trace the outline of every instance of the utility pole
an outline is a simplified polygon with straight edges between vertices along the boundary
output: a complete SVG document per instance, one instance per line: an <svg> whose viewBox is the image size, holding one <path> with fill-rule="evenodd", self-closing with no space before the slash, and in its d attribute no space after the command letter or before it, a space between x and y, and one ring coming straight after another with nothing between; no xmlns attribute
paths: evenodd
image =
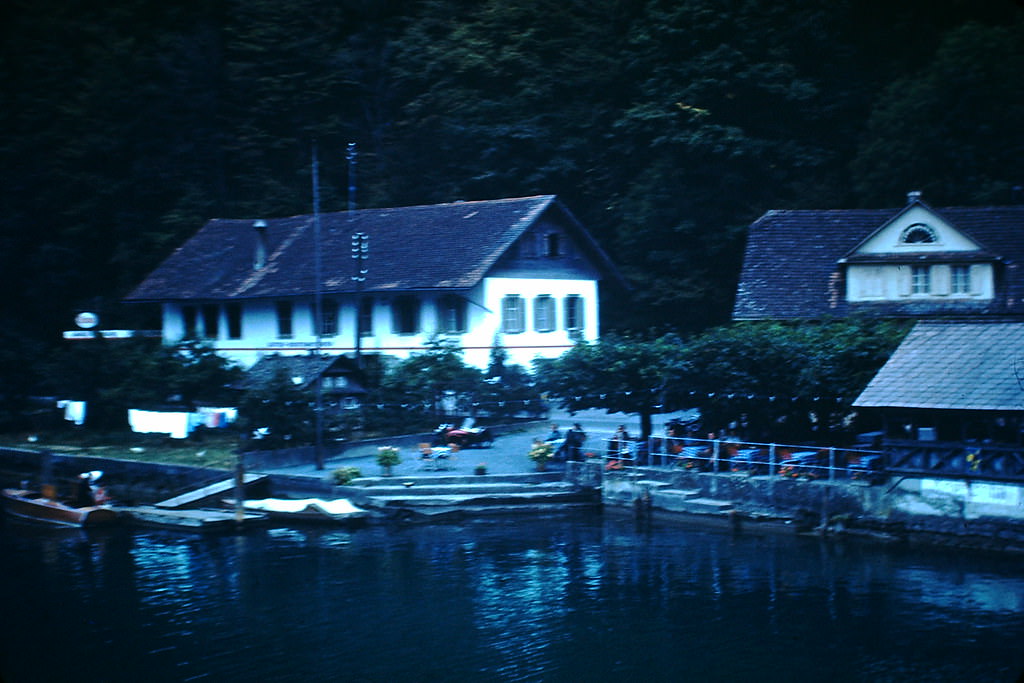
<svg viewBox="0 0 1024 683"><path fill-rule="evenodd" d="M354 211L356 206L355 198L356 194L356 162L357 158L356 143L350 142L347 146L347 151L346 156L348 163L348 211Z"/></svg>
<svg viewBox="0 0 1024 683"><path fill-rule="evenodd" d="M368 234L361 232L353 232L351 237L352 241L352 257L356 264L355 273L352 278L356 285L355 358L357 369L362 370L361 347L361 341L363 333L362 320L363 303L362 294L367 272L366 261L369 253ZM347 144L346 156L348 163L348 203L349 221L352 221L356 204L355 200L356 192L356 162L357 156L356 145L353 141Z"/></svg>
<svg viewBox="0 0 1024 683"><path fill-rule="evenodd" d="M321 227L317 149L314 143L312 155L312 172L314 220L313 238L314 242L314 309L313 322L315 330L315 343L314 358L317 366L322 353L323 313L322 279ZM317 471L324 469L323 434L323 406L322 373L318 373L316 379L315 428L315 462Z"/></svg>
<svg viewBox="0 0 1024 683"><path fill-rule="evenodd" d="M356 263L356 274L351 277L356 284L357 298L357 315L355 351L355 357L357 368L362 369L361 352L362 324L362 294L368 270L366 266L369 250L369 235L362 232L354 232L352 236L352 257Z"/></svg>

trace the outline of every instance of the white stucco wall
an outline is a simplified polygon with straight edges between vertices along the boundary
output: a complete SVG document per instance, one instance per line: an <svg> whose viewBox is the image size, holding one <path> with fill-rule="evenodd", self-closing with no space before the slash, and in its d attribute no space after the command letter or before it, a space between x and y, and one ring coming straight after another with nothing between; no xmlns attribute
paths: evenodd
<svg viewBox="0 0 1024 683"><path fill-rule="evenodd" d="M565 298L573 294L582 298L584 309L583 339L590 341L598 339L599 304L597 282L593 280L530 278L488 278L464 295L468 301L466 312L467 333L443 335L456 341L464 350L465 362L485 369L496 338L506 348L509 362L529 368L535 357L553 358L571 348L574 342L565 326ZM220 306L217 338L208 340L218 351L247 368L267 353L307 353L316 348L311 300L293 300L292 336L279 338L275 302L270 300L242 302L242 334L240 339L228 339L228 319L224 307ZM420 330L415 334L398 334L393 329L391 307L396 295L374 295L373 333L362 338L360 346L363 353L379 353L403 358L424 349L430 340L438 336L438 301L447 293L424 293L417 295L420 301ZM340 298L338 335L321 337L322 351L352 355L355 350L356 298ZM502 301L506 295L521 295L526 306L525 332L501 335ZM186 334L182 305L166 304L163 308L163 339L168 344L179 342ZM535 297L549 295L555 300L555 330L539 333L534 329L533 306Z"/></svg>
<svg viewBox="0 0 1024 683"><path fill-rule="evenodd" d="M979 249L978 245L944 221L941 217L921 206L913 206L902 213L862 244L857 250L857 254L927 253L931 251L940 252L973 251ZM933 244L904 244L900 242L900 237L907 228L917 224L925 225L933 231L937 239Z"/></svg>

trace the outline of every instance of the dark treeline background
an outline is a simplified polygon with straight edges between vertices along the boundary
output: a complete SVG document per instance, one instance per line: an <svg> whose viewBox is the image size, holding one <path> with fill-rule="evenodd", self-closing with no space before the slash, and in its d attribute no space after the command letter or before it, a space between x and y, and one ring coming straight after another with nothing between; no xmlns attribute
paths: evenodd
<svg viewBox="0 0 1024 683"><path fill-rule="evenodd" d="M343 210L347 203L346 144L358 144L358 206L373 207L555 193L589 227L636 286L628 305L619 302L603 322L605 329L671 328L685 332L728 321L747 225L766 209L900 206L908 190L919 189L931 205L1012 203L1024 178L1024 9L1010 0L219 0L9 0L0 9L0 326L6 354L25 344L57 344L77 310L99 308L109 325L153 324L116 303L175 247L212 217L268 217L312 212L310 150L318 144L323 210Z"/></svg>

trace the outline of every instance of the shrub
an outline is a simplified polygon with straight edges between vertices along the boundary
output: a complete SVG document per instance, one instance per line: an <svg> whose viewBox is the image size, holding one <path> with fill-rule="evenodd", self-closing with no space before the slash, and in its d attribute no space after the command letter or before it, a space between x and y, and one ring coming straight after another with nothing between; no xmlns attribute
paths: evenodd
<svg viewBox="0 0 1024 683"><path fill-rule="evenodd" d="M336 468L332 473L332 480L335 485L343 486L348 484L354 479L361 477L361 472L357 467L349 466Z"/></svg>

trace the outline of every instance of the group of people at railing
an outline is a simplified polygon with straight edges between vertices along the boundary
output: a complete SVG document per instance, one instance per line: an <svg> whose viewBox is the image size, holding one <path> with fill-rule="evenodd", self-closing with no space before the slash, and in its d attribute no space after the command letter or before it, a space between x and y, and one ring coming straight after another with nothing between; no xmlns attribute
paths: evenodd
<svg viewBox="0 0 1024 683"><path fill-rule="evenodd" d="M577 421L563 436L558 424L552 423L551 430L544 441L554 446L554 459L566 461L580 461L584 460L583 448L588 436Z"/></svg>
<svg viewBox="0 0 1024 683"><path fill-rule="evenodd" d="M924 473L941 476L982 477L988 476L1004 479L1024 480L1024 451L1020 448L998 448L967 443L942 445L919 441L894 444L886 456L880 449L881 437L850 447L800 446L746 442L732 430L704 433L699 422L672 420L665 425L664 436L633 438L622 424L613 433L587 443L587 435L577 422L564 435L555 423L547 440L554 446L556 460L581 461L591 458L601 458L607 471L647 466L678 468L703 472L740 473L810 479L833 478L863 479L875 483L883 481L886 475Z"/></svg>

